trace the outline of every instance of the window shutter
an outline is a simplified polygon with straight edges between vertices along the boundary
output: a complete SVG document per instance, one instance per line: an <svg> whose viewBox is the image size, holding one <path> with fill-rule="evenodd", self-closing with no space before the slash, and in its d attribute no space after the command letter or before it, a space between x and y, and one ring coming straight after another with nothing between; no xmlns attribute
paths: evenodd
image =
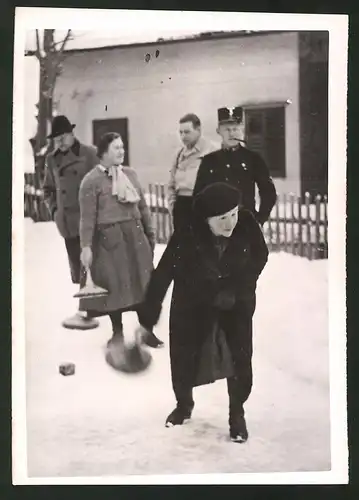
<svg viewBox="0 0 359 500"><path fill-rule="evenodd" d="M284 106L271 106L273 107L250 108L245 110L245 130L246 140L248 148L256 152L261 156L268 166L272 177L286 177L285 156L285 110Z"/></svg>
<svg viewBox="0 0 359 500"><path fill-rule="evenodd" d="M286 177L285 152L285 129L284 125L285 121L285 111L284 107L276 107L272 108L268 108L265 112L266 126L266 156L272 177Z"/></svg>

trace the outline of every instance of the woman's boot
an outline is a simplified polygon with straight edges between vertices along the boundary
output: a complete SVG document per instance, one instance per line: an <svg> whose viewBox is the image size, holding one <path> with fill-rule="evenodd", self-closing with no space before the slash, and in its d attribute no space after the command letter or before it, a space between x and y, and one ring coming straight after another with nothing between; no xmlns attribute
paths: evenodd
<svg viewBox="0 0 359 500"><path fill-rule="evenodd" d="M125 363L125 346L123 332L123 328L117 327L113 329L113 335L111 339L107 343L106 355L105 358L107 363L113 368L120 371L122 367Z"/></svg>
<svg viewBox="0 0 359 500"><path fill-rule="evenodd" d="M123 327L116 327L118 328L113 328L113 334L111 338L107 343L107 347L110 347L116 345L116 346L124 343Z"/></svg>

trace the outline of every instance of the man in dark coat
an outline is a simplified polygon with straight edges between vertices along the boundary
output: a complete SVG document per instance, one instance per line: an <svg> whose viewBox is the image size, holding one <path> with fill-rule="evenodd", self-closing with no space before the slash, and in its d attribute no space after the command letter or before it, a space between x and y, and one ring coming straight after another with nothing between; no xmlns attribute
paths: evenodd
<svg viewBox="0 0 359 500"><path fill-rule="evenodd" d="M81 251L79 235L80 211L78 195L81 182L84 177L93 167L99 163L95 148L81 144L74 135L73 130L75 126L65 116L61 115L55 117L52 123L52 130L49 136L54 142L54 150L46 156L45 173L43 188L45 201L61 236L63 237L68 256L72 280L73 284L79 284L81 271L80 255ZM99 324L97 320L89 318L86 313L78 311L74 316L67 319L62 323L65 328L86 329L96 328Z"/></svg>
<svg viewBox="0 0 359 500"><path fill-rule="evenodd" d="M200 164L193 193L195 195L210 183L219 182L227 182L236 187L240 187L243 196L242 200L243 206L252 212L262 226L268 219L277 197L276 190L267 166L259 154L248 149L241 145L241 130L240 126L243 116L243 109L238 106L234 108L219 108L218 113L218 126L217 131L222 139L222 148L205 156ZM260 205L257 213L255 205L255 188L257 184L260 200Z"/></svg>
<svg viewBox="0 0 359 500"><path fill-rule="evenodd" d="M192 223L185 240L175 231L151 278L144 301L139 310L139 321L145 332L152 329L157 323L160 316L162 302L170 284L174 282L170 313L170 352L172 383L177 405L167 418L165 426L180 425L191 416L194 405L192 390L196 386L211 383L220 378L227 378L229 401L229 427L231 441L244 442L248 437L243 406L250 394L252 386L252 319L256 304L256 283L267 261L268 251L261 229L251 212L240 207L240 192L226 183L215 183L206 187L195 198Z"/></svg>

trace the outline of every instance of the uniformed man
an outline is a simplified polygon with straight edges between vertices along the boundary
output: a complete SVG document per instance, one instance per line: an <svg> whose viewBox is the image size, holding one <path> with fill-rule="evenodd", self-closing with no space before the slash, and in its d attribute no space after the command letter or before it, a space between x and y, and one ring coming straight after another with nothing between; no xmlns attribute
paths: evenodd
<svg viewBox="0 0 359 500"><path fill-rule="evenodd" d="M54 140L54 150L46 156L44 184L43 182L44 198L46 203L60 234L64 239L70 267L72 282L79 285L81 272L80 255L81 251L79 235L80 211L78 196L80 184L84 177L99 161L94 147L81 144L74 135L73 130L75 125L70 123L67 117L60 115L53 118L51 134L47 137ZM98 326L98 321L87 317L86 313L79 311L73 316L65 320L62 324L65 328L84 329L90 329Z"/></svg>
<svg viewBox="0 0 359 500"><path fill-rule="evenodd" d="M200 165L197 176L193 194L199 193L206 185L216 182L227 182L235 187L239 187L243 195L243 206L254 214L258 222L262 225L267 221L277 198L276 190L267 166L259 154L244 147L241 143L241 124L243 117L243 109L239 106L232 108L218 108L218 126L217 131L222 139L222 148L205 156ZM257 185L260 199L260 205L258 211L256 210L255 195L255 185Z"/></svg>

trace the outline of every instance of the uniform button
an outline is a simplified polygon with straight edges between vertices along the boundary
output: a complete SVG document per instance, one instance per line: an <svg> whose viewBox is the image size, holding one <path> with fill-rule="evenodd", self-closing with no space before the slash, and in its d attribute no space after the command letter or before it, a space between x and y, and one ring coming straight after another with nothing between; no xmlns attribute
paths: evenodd
<svg viewBox="0 0 359 500"><path fill-rule="evenodd" d="M66 194L66 190L63 189L61 192L63 193L61 194Z"/></svg>
<svg viewBox="0 0 359 500"><path fill-rule="evenodd" d="M226 167L229 168L230 168L230 164L227 164Z"/></svg>
<svg viewBox="0 0 359 500"><path fill-rule="evenodd" d="M210 169L210 173L213 173L213 169Z"/></svg>

